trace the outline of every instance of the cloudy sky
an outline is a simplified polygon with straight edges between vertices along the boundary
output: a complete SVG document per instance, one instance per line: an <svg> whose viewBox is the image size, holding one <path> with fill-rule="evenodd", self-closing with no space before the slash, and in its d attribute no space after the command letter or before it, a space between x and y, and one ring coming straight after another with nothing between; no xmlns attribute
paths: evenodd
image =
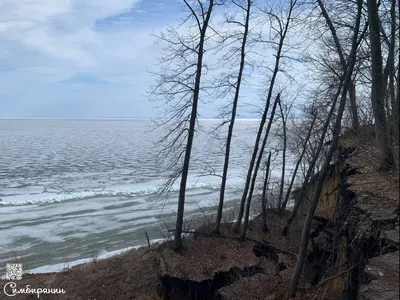
<svg viewBox="0 0 400 300"><path fill-rule="evenodd" d="M159 32L169 24L174 23L181 13L178 1L172 0L13 0L1 0L0 5L0 97L0 117L25 116L64 117L146 117L154 115L153 105L145 97L151 78L147 71L154 67L158 50L154 45L151 35L152 31Z"/></svg>
<svg viewBox="0 0 400 300"><path fill-rule="evenodd" d="M178 0L0 0L0 106L0 117L151 117L156 115L155 104L150 102L146 95L153 80L148 71L157 68L157 57L161 52L160 46L156 46L151 32L159 33L169 25L175 25L182 16L182 1ZM218 114L215 108L205 112L204 117L212 117Z"/></svg>

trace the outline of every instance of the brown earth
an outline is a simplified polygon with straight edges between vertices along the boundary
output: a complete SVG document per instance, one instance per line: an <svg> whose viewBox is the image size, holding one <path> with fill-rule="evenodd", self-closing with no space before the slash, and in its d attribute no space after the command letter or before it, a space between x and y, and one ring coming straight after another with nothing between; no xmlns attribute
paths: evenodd
<svg viewBox="0 0 400 300"><path fill-rule="evenodd" d="M111 258L95 261L77 266L58 273L38 274L24 275L22 281L15 281L18 289L30 285L31 288L50 288L63 289L67 292L64 294L48 295L42 294L39 299L86 300L117 300L140 299L161 299L156 293L159 283L153 258L153 252L159 244L154 244L151 251L144 247L137 250L129 251ZM13 297L6 296L3 292L3 286L9 281L0 280L0 299L11 299L20 300L37 299L37 295L32 295L20 294Z"/></svg>

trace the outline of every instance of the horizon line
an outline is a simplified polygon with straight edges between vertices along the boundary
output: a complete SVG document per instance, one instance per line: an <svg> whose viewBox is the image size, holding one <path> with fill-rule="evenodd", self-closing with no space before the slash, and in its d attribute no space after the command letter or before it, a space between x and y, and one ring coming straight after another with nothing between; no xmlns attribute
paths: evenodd
<svg viewBox="0 0 400 300"><path fill-rule="evenodd" d="M123 119L127 120L144 119L162 119L164 118L150 117L18 117L20 116L13 117L6 117L0 116L0 120L110 120ZM222 120L225 118L198 118L198 120ZM236 118L236 120L259 120L262 118Z"/></svg>

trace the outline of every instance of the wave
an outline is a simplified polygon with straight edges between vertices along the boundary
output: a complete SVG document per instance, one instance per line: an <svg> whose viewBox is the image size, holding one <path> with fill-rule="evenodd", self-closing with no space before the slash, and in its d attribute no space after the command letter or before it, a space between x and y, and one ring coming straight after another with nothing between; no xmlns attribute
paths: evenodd
<svg viewBox="0 0 400 300"><path fill-rule="evenodd" d="M37 204L53 203L58 202L80 200L97 197L132 197L152 195L158 194L160 190L160 186L149 186L151 187L133 188L126 187L104 190L91 190L76 192L51 194L53 193L45 193L30 195L25 194L8 196L0 199L0 205L10 205L15 206ZM203 182L197 182L187 185L187 190L192 190L205 188L206 189L215 190L219 189L219 184ZM179 191L179 185L173 185L170 190L170 192L175 192Z"/></svg>

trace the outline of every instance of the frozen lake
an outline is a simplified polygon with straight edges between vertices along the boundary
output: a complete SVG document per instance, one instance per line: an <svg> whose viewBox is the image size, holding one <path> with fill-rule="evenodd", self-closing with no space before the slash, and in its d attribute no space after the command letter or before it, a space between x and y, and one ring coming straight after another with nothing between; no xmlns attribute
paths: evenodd
<svg viewBox="0 0 400 300"><path fill-rule="evenodd" d="M157 190L166 179L169 173L162 168L163 161L157 160L154 155L159 149L157 142L161 136L160 131L150 131L151 121L142 119L120 120L16 119L0 119L0 276L4 271L6 262L24 262L26 270L38 268L42 271L52 271L50 265L70 265L74 262L114 253L120 250L144 244L147 231L151 239L160 239L167 228L173 228L179 180L167 198L161 201L156 197ZM201 127L196 137L189 177L185 214L188 221L205 211L215 210L219 193L220 178L215 176L198 176L205 173L204 166L212 166L217 172L222 170L223 158L222 141L214 138L212 132L219 120L200 120ZM226 194L226 210L231 210L238 204L258 125L258 120L238 120L235 126L229 176ZM280 174L278 157L274 162L274 174Z"/></svg>

